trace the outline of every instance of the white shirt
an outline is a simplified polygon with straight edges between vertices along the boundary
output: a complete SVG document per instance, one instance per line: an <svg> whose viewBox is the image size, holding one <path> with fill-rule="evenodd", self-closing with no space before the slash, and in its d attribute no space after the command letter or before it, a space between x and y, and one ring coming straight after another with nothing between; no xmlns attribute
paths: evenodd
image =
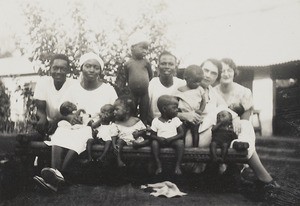
<svg viewBox="0 0 300 206"><path fill-rule="evenodd" d="M160 96L165 95L174 95L177 91L178 88L185 85L186 84L185 81L176 77L173 77L173 85L169 87L164 87L166 86L162 85L159 79L159 77L154 77L149 83L148 91L149 93L149 98L150 116L153 118L161 116L159 110L157 106L157 101Z"/></svg>
<svg viewBox="0 0 300 206"><path fill-rule="evenodd" d="M60 90L56 90L55 86L54 85L54 81L52 77L48 76L43 76L37 81L33 98L38 100L45 101L46 103L46 109L47 119L49 120L53 120L57 119L61 117L59 110L61 103L61 101L65 95L70 86L76 82L76 80L69 78L68 77Z"/></svg>
<svg viewBox="0 0 300 206"><path fill-rule="evenodd" d="M166 122L163 122L157 118L154 118L151 125L151 130L154 130L152 131L157 132L157 136L160 137L169 138L174 136L177 135L177 128L182 124L181 120L177 117L174 117L174 118Z"/></svg>

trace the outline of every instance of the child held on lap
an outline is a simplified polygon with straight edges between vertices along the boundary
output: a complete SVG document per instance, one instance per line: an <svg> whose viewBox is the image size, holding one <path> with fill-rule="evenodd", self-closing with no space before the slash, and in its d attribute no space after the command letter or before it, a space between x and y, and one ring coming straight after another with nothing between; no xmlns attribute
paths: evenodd
<svg viewBox="0 0 300 206"><path fill-rule="evenodd" d="M228 148L230 147L231 142L235 139L237 139L237 135L234 131L232 121L232 116L230 112L225 110L220 112L217 115L217 123L212 128L212 140L210 145L210 149L212 161L216 162L223 163L225 159L228 152ZM226 168L226 164L221 164L219 170L220 174L221 173L225 172ZM216 152L217 148L221 148L221 157L218 157Z"/></svg>
<svg viewBox="0 0 300 206"><path fill-rule="evenodd" d="M144 138L146 135L146 127L142 121L138 118L134 116L136 108L134 101L130 96L121 96L115 101L114 105L114 109L115 123L112 123L115 128L116 134L112 138L112 143L114 150L117 155L117 162L119 167L123 167L126 166L121 157L122 150L125 145L131 145L136 148L148 145L149 140L145 140Z"/></svg>
<svg viewBox="0 0 300 206"><path fill-rule="evenodd" d="M148 88L149 82L152 78L153 74L150 63L145 57L148 51L148 43L144 41L135 44L131 46L131 50L132 56L125 64L124 71L125 69L126 80L132 96L134 99L136 106L139 106L140 119L145 123L146 121L149 109L149 101Z"/></svg>
<svg viewBox="0 0 300 206"><path fill-rule="evenodd" d="M203 78L203 71L200 66L194 65L189 65L185 70L184 74L184 78L186 82L186 85L178 88L178 92L175 96L179 97L179 110L182 112L187 112L194 111L199 114L202 114L203 110L204 110L206 105L206 101L205 92L201 85L201 82ZM198 147L199 141L199 135L198 131L200 124L198 123L194 123L186 121L184 122L184 126L185 134L189 128L190 130L191 128L191 133L193 141L193 147Z"/></svg>
<svg viewBox="0 0 300 206"><path fill-rule="evenodd" d="M176 117L178 112L178 100L173 96L167 95L163 95L158 98L157 105L160 112L161 116L153 119L151 127L152 150L157 167L155 174L159 174L162 173L162 165L159 157L160 147L171 147L175 149L176 155L175 174L179 175L182 174L180 167L183 155L184 149L184 144L183 140L184 136L184 130L182 126L182 123L178 117Z"/></svg>
<svg viewBox="0 0 300 206"><path fill-rule="evenodd" d="M81 125L79 124L71 125L68 121L64 120L59 121L58 123L58 127L69 127L72 129L77 129L82 127L82 125L83 125L87 125L88 124L90 120L90 116L87 114L86 114L85 110L81 109L77 109L77 107L74 103L67 101L65 102L63 102L60 107L60 113L65 117L71 114L75 114L76 116L80 116L82 119L83 124Z"/></svg>
<svg viewBox="0 0 300 206"><path fill-rule="evenodd" d="M100 110L99 118L100 119L95 122L91 122L91 127L95 129L93 133L93 138L89 139L87 142L87 146L88 160L89 162L93 160L92 157L92 145L95 144L99 143L100 144L104 144L104 150L100 157L99 157L95 160L102 162L103 162L106 155L110 147L111 143L111 137L116 133L112 130L115 128L111 124L114 118L114 106L110 104L105 104L107 105L102 106Z"/></svg>

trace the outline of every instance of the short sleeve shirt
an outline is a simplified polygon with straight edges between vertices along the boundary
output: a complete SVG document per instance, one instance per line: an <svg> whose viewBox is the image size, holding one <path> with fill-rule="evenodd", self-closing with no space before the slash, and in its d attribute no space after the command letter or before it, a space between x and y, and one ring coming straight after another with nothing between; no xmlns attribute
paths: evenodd
<svg viewBox="0 0 300 206"><path fill-rule="evenodd" d="M178 88L185 85L185 81L176 77L173 77L173 85L169 87L164 87L166 86L162 85L159 79L159 77L154 77L149 83L148 91L149 93L149 100L150 112L150 116L153 118L161 116L159 110L157 106L157 101L160 96L165 95L174 95L177 91Z"/></svg>
<svg viewBox="0 0 300 206"><path fill-rule="evenodd" d="M157 118L154 118L151 125L151 130L155 132L157 132L157 136L167 138L169 138L173 136L177 135L177 128L182 124L181 120L177 117L174 117L174 118L166 122L163 122Z"/></svg>
<svg viewBox="0 0 300 206"><path fill-rule="evenodd" d="M60 90L56 90L55 85L54 87L54 82L53 78L48 76L44 76L39 79L36 84L33 98L38 100L45 101L46 103L46 109L47 119L49 120L53 120L60 119L61 115L59 111L62 99L64 98L66 94L68 89L74 84L76 83L76 80L67 78L65 82Z"/></svg>

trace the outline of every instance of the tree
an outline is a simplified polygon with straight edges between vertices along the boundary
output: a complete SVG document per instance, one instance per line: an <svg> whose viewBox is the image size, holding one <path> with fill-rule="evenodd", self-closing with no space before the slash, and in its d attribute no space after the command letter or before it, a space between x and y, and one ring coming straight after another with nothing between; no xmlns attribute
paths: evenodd
<svg viewBox="0 0 300 206"><path fill-rule="evenodd" d="M6 94L6 89L4 84L0 78L0 132L4 132L9 121L10 113L10 99L7 93Z"/></svg>
<svg viewBox="0 0 300 206"><path fill-rule="evenodd" d="M27 32L25 37L20 38L18 44L21 52L28 55L31 61L35 62L36 70L42 74L46 74L49 68L49 62L50 56L54 53L64 53L68 55L71 61L71 74L75 77L79 75L78 66L78 59L84 53L91 50L101 55L105 62L104 74L104 78L116 87L117 91L123 85L116 83L116 76L122 76L122 70L124 63L130 56L130 45L127 44L136 33L144 33L150 44L149 54L146 56L151 61L154 70L156 68L158 54L163 50L168 49L170 42L163 36L166 29L166 22L161 14L162 14L166 7L164 3L157 4L149 2L150 5L140 4L141 8L136 5L137 11L136 20L134 22L127 18L128 12L124 12L124 19L118 12L111 14L107 13L106 8L117 9L112 2L101 2L101 5L97 4L88 4L77 1L68 1L65 9L60 14L48 9L39 2L28 2L23 5L24 15L27 22ZM89 16L97 10L97 15Z"/></svg>

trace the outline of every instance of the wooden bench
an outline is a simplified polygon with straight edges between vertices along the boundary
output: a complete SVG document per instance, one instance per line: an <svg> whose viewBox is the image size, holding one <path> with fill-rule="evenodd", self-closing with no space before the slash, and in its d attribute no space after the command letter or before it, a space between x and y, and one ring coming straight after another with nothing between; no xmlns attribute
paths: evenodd
<svg viewBox="0 0 300 206"><path fill-rule="evenodd" d="M30 173L34 166L34 161L37 157L41 160L46 161L50 164L51 151L51 147L47 145L42 141L37 138L34 134L20 134L16 137L17 139L17 145L15 151L16 156L20 158L27 169ZM149 162L153 161L153 158L150 147L145 147L137 149L134 149L130 146L125 146L122 154L122 158L125 163L134 162ZM196 148L188 147L184 150L183 163L206 163L211 161L209 148ZM230 148L228 152L226 163L246 163L248 159L247 158L247 150L238 152L234 149ZM162 161L171 161L175 162L175 151L171 148L162 148L160 154ZM93 145L92 150L93 157L98 157L102 154L104 147L103 145ZM114 155L111 149L108 155L109 157L113 158ZM80 159L86 158L86 155L79 155ZM219 148L216 153L220 155L221 151ZM44 165L40 165L41 168Z"/></svg>

